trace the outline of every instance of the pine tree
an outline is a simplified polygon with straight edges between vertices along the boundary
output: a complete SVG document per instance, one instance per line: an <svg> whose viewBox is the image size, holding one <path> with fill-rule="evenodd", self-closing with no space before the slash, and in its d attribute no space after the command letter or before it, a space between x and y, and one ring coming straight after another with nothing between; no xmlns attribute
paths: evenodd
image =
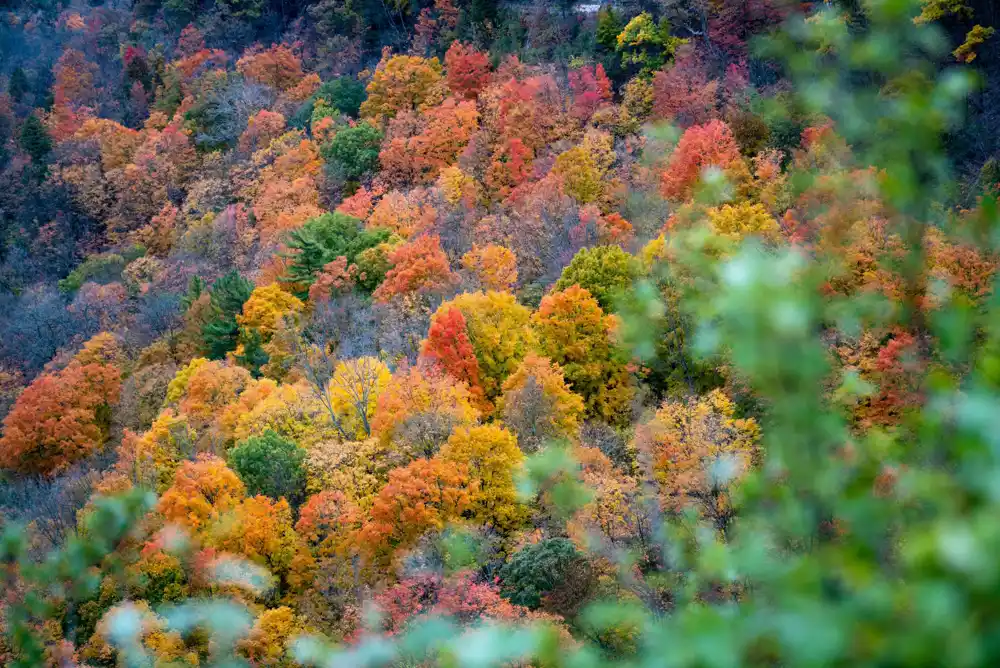
<svg viewBox="0 0 1000 668"><path fill-rule="evenodd" d="M52 147L52 141L46 129L36 115L29 115L22 126L20 137L20 146L31 158L36 165L43 164Z"/></svg>
<svg viewBox="0 0 1000 668"><path fill-rule="evenodd" d="M181 300L181 307L186 311L201 295L205 289L204 280L197 276L192 276L190 279L187 291Z"/></svg>
<svg viewBox="0 0 1000 668"><path fill-rule="evenodd" d="M8 86L8 92L12 100L19 103L23 97L30 90L30 85L25 72L21 67L16 67L11 75Z"/></svg>
<svg viewBox="0 0 1000 668"><path fill-rule="evenodd" d="M341 256L346 257L348 265L352 264L358 254L387 240L390 233L386 230L365 230L356 218L336 212L323 215L307 221L305 225L290 234L287 245L294 253L290 255L292 261L284 280L288 283L305 286L296 296L305 299L308 294L308 288L314 281L325 265Z"/></svg>
<svg viewBox="0 0 1000 668"><path fill-rule="evenodd" d="M261 368L269 362L270 357L263 347L263 340L260 331L255 328L243 328L239 334L239 338L242 345L242 352L236 356L237 363L248 370L254 378L258 378L262 375Z"/></svg>
<svg viewBox="0 0 1000 668"><path fill-rule="evenodd" d="M203 340L209 357L213 359L222 359L230 351L236 349L239 333L239 327L235 317L242 312L243 305L251 295L253 288L252 283L233 270L213 283L210 290L212 307L215 314L215 318L204 325L202 331Z"/></svg>

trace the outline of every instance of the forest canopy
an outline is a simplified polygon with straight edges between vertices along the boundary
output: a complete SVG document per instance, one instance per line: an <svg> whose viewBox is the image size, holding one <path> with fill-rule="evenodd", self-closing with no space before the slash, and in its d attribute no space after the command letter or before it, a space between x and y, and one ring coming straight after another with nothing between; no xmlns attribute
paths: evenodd
<svg viewBox="0 0 1000 668"><path fill-rule="evenodd" d="M18 1L0 10L0 549L5 594L0 600L0 664L15 666L560 666L991 665L996 663L997 438L1000 240L995 7L975 0L664 0L593 5L567 2L263 0Z"/></svg>

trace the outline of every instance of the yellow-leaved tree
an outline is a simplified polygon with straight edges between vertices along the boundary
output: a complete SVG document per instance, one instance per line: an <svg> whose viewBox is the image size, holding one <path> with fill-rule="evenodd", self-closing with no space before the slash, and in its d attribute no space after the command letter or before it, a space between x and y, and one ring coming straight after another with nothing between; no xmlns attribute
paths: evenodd
<svg viewBox="0 0 1000 668"><path fill-rule="evenodd" d="M636 437L638 450L649 458L655 480L659 488L661 505L665 510L678 511L692 504L721 531L727 528L732 515L730 492L758 460L760 429L754 418L736 418L733 401L720 390L713 390L705 396L692 398L686 401L666 401L656 413L652 421L641 427Z"/></svg>
<svg viewBox="0 0 1000 668"><path fill-rule="evenodd" d="M510 431L495 425L457 427L441 449L440 457L446 461L453 462L467 468L470 480L477 486L472 493L470 509L477 522L484 523L505 534L518 527L526 519L526 508L518 502L515 478L523 463L524 456L518 447L516 438Z"/></svg>

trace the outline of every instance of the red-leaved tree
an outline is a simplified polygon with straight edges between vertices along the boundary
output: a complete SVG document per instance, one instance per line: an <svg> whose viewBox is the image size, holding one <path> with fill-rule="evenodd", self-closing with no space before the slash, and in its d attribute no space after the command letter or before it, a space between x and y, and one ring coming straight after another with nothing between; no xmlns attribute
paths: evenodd
<svg viewBox="0 0 1000 668"><path fill-rule="evenodd" d="M701 179L702 173L706 168L717 167L731 177L739 177L747 170L742 160L738 144L727 124L719 120L713 120L703 125L692 126L685 131L671 157L668 165L661 177L661 189L664 196L669 200L682 201L688 199Z"/></svg>

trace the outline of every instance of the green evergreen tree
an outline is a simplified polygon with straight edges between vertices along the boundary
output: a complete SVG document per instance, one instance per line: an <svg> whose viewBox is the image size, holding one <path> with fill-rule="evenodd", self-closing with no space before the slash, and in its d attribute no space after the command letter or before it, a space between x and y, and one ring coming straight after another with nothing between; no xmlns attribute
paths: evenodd
<svg viewBox="0 0 1000 668"><path fill-rule="evenodd" d="M269 355L263 348L263 342L260 332L255 328L242 328L239 334L239 341L242 345L242 353L236 356L237 363L250 371L251 375L255 378L259 378L262 374L261 369L270 359Z"/></svg>
<svg viewBox="0 0 1000 668"><path fill-rule="evenodd" d="M14 102L20 102L25 94L29 91L30 85L24 70L20 66L15 68L11 75L8 85L8 92Z"/></svg>
<svg viewBox="0 0 1000 668"><path fill-rule="evenodd" d="M364 85L354 77L342 76L330 81L324 82L313 96L313 101L321 99L341 113L354 118L358 116L361 104L365 101L367 94Z"/></svg>
<svg viewBox="0 0 1000 668"><path fill-rule="evenodd" d="M618 35L622 32L624 25L620 18L615 12L613 7L609 5L605 5L600 8L597 15L596 40L599 45L607 50L614 51L616 47Z"/></svg>
<svg viewBox="0 0 1000 668"><path fill-rule="evenodd" d="M288 283L306 286L296 295L303 299L307 298L308 288L325 265L340 256L346 257L349 264L354 263L358 254L387 240L391 234L385 229L370 230L364 229L358 219L336 212L322 215L309 220L300 228L290 233L286 246L294 252L288 256L293 260L284 280Z"/></svg>
<svg viewBox="0 0 1000 668"><path fill-rule="evenodd" d="M203 326L202 331L203 340L208 356L213 359L222 359L229 352L237 347L240 329L235 317L241 313L243 305L249 298L253 289L252 283L234 270L213 282L210 291L212 308L214 313L214 318Z"/></svg>
<svg viewBox="0 0 1000 668"><path fill-rule="evenodd" d="M513 603L533 609L540 607L544 596L557 588L576 562L584 559L584 555L579 552L570 540L563 538L550 538L526 546L514 554L509 562L500 569L501 589L502 595Z"/></svg>
<svg viewBox="0 0 1000 668"><path fill-rule="evenodd" d="M201 296L205 289L204 280L197 276L192 276L189 281L187 292L181 299L181 306L184 311L188 310L193 303Z"/></svg>
<svg viewBox="0 0 1000 668"><path fill-rule="evenodd" d="M52 150L52 142L47 130L37 116L33 114L27 117L22 126L19 141L20 146L24 152L28 154L36 165L43 165L45 159Z"/></svg>

